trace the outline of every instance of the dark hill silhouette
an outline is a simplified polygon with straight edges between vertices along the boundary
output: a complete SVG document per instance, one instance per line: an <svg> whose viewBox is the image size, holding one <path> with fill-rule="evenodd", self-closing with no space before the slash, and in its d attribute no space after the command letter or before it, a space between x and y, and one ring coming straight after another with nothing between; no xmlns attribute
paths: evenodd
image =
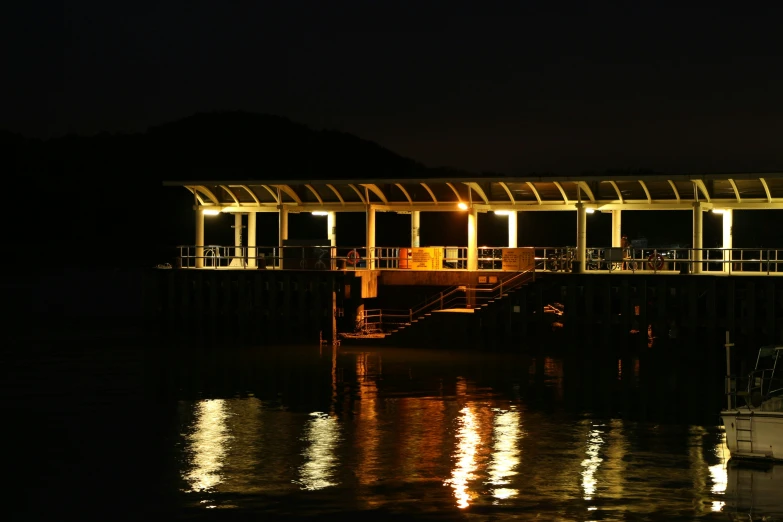
<svg viewBox="0 0 783 522"><path fill-rule="evenodd" d="M200 113L177 121L154 126L142 133L124 134L101 133L93 136L70 135L43 141L0 130L0 155L5 187L15 200L34 203L36 216L43 216L52 229L42 229L21 224L30 216L20 217L20 225L6 227L5 240L14 245L44 244L44 249L59 252L66 248L70 255L59 257L60 261L82 263L84 259L112 259L111 263L160 260L160 248L169 249L180 240L182 227L189 227L187 191L161 187L164 180L213 180L413 178L470 176L467 172L445 167L430 168L371 142L346 133L330 130L315 130L279 116L239 112ZM33 261L47 262L46 258L35 255Z"/></svg>
<svg viewBox="0 0 783 522"><path fill-rule="evenodd" d="M331 130L315 130L280 116L239 112L216 112L198 114L149 128L145 133L123 134L102 133L92 136L70 135L45 141L31 140L9 132L0 132L0 150L6 151L2 156L15 158L5 171L24 176L33 175L63 190L87 178L99 178L102 183L128 183L128 176L136 183L147 181L159 184L164 180L339 179L378 178L414 178L470 176L468 172L446 167L430 168L414 160L399 155L372 142L347 133Z"/></svg>
<svg viewBox="0 0 783 522"><path fill-rule="evenodd" d="M179 121L151 128L147 133L148 153L168 169L167 179L338 179L377 177L411 178L433 175L427 167L413 160L405 158L374 143L346 133L328 130L316 131L282 117L234 112L228 113L197 114Z"/></svg>

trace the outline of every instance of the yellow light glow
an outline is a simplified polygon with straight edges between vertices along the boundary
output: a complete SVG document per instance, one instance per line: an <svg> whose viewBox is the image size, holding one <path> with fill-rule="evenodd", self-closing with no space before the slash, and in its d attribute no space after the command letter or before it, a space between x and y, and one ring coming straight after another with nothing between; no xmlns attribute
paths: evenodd
<svg viewBox="0 0 783 522"><path fill-rule="evenodd" d="M458 208L463 211L468 209L468 205L463 202L459 202L458 204Z"/></svg>
<svg viewBox="0 0 783 522"><path fill-rule="evenodd" d="M508 216L512 214L512 211L504 210L497 210L493 212L495 215L504 216Z"/></svg>
<svg viewBox="0 0 783 522"><path fill-rule="evenodd" d="M336 418L320 412L311 413L311 418L306 428L303 440L311 444L304 452L306 461L299 469L300 478L298 482L303 490L319 490L328 487L338 485L334 480L335 471L339 464L335 451L340 439L339 425Z"/></svg>
<svg viewBox="0 0 783 522"><path fill-rule="evenodd" d="M324 211L313 211L312 214L314 216L327 216L328 214L328 212Z"/></svg>
<svg viewBox="0 0 783 522"><path fill-rule="evenodd" d="M203 209L202 213L206 216L213 216L221 214L219 210L211 209Z"/></svg>
<svg viewBox="0 0 783 522"><path fill-rule="evenodd" d="M717 214L724 214L725 212L725 210L723 209L714 209L713 208L712 213Z"/></svg>
<svg viewBox="0 0 783 522"><path fill-rule="evenodd" d="M221 399L215 400L205 400L195 404L196 418L194 431L188 438L188 445L192 456L192 470L183 477L190 483L192 492L196 492L210 490L223 481L220 471L224 464L230 438L226 422L229 414L226 401Z"/></svg>
<svg viewBox="0 0 783 522"><path fill-rule="evenodd" d="M591 214L595 212L595 209L593 208L586 208L586 213L587 213Z"/></svg>

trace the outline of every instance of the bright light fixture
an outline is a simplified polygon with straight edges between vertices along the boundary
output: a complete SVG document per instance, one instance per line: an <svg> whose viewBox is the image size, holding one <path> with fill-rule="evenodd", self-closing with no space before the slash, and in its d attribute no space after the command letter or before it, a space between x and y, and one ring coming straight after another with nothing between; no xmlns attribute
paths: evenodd
<svg viewBox="0 0 783 522"><path fill-rule="evenodd" d="M494 213L495 215L504 216L508 216L512 214L512 211L506 210L495 210Z"/></svg>
<svg viewBox="0 0 783 522"><path fill-rule="evenodd" d="M466 204L463 202L459 202L458 204L458 208L461 210L467 210L468 208L467 204Z"/></svg>
<svg viewBox="0 0 783 522"><path fill-rule="evenodd" d="M312 212L312 215L317 216L327 216L328 214L328 212L324 211L316 211Z"/></svg>
<svg viewBox="0 0 783 522"><path fill-rule="evenodd" d="M214 216L220 214L220 212L219 210L211 209L205 209L201 212L203 212L203 215L212 216Z"/></svg>
<svg viewBox="0 0 783 522"><path fill-rule="evenodd" d="M712 209L712 213L717 214L724 214L725 212L725 210L723 209Z"/></svg>
<svg viewBox="0 0 783 522"><path fill-rule="evenodd" d="M591 214L595 212L595 209L593 208L589 208L589 207L585 209L586 213L587 213Z"/></svg>

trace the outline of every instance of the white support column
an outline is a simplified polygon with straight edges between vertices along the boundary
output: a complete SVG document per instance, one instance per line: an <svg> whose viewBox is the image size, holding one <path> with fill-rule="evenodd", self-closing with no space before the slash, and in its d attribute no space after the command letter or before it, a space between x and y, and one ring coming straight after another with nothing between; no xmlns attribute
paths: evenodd
<svg viewBox="0 0 783 522"><path fill-rule="evenodd" d="M234 226L234 247L235 245L234 254L235 258L241 259L243 258L242 239L242 233L243 221L241 213L234 213L234 219L235 223Z"/></svg>
<svg viewBox="0 0 783 522"><path fill-rule="evenodd" d="M284 243L288 238L288 209L283 205L279 205L278 212L279 224L278 244L277 259L271 263L282 269L283 247Z"/></svg>
<svg viewBox="0 0 783 522"><path fill-rule="evenodd" d="M580 203L576 203L577 215L577 227L576 250L576 260L578 264L578 273L586 273L586 233L587 231L586 208L584 203L578 202Z"/></svg>
<svg viewBox="0 0 783 522"><path fill-rule="evenodd" d="M612 232L611 241L612 247L622 247L622 235L621 231L622 211L620 210L611 210L612 218Z"/></svg>
<svg viewBox="0 0 783 522"><path fill-rule="evenodd" d="M331 248L330 247L331 269L333 270L337 268L336 251L336 212L331 211L327 213L327 237L329 240Z"/></svg>
<svg viewBox="0 0 783 522"><path fill-rule="evenodd" d="M278 210L279 222L279 236L278 247L282 248L284 240L288 240L288 210L285 206L281 206Z"/></svg>
<svg viewBox="0 0 783 522"><path fill-rule="evenodd" d="M478 268L477 234L477 210L475 207L471 207L468 212L468 235L467 258L467 271L476 271Z"/></svg>
<svg viewBox="0 0 783 522"><path fill-rule="evenodd" d="M335 247L336 245L336 212L331 211L327 213L327 236L330 242L330 246Z"/></svg>
<svg viewBox="0 0 783 522"><path fill-rule="evenodd" d="M725 209L723 213L723 239L722 246L724 250L724 258L723 271L727 273L731 271L731 260L732 262L731 250L733 247L733 209Z"/></svg>
<svg viewBox="0 0 783 522"><path fill-rule="evenodd" d="M420 247L420 211L411 211L411 247L415 248Z"/></svg>
<svg viewBox="0 0 783 522"><path fill-rule="evenodd" d="M247 216L248 223L247 226L248 267L251 268L256 268L257 264L256 260L257 254L256 243L257 245L257 216L256 212L249 212Z"/></svg>
<svg viewBox="0 0 783 522"><path fill-rule="evenodd" d="M508 248L517 248L518 244L518 213L515 211L511 211L508 216Z"/></svg>
<svg viewBox="0 0 783 522"><path fill-rule="evenodd" d="M195 238L195 257L196 255L195 264L195 268L203 268L204 266L204 229L205 222L203 209L199 207L196 209Z"/></svg>
<svg viewBox="0 0 783 522"><path fill-rule="evenodd" d="M702 272L702 264L699 262L702 260L703 234L703 210L700 202L695 202L693 205L693 225L692 250L693 254L692 258L694 261L691 268L693 273L697 274Z"/></svg>
<svg viewBox="0 0 783 522"><path fill-rule="evenodd" d="M375 208L368 206L366 212L366 237L367 259L367 269L374 269L375 267Z"/></svg>

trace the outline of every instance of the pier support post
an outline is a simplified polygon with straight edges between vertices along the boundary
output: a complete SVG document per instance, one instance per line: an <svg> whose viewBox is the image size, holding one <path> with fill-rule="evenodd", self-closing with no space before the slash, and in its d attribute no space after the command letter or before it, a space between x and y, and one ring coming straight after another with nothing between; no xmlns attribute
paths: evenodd
<svg viewBox="0 0 783 522"><path fill-rule="evenodd" d="M468 214L468 240L467 263L467 271L477 271L478 267L477 235L477 209L474 207L470 207Z"/></svg>
<svg viewBox="0 0 783 522"><path fill-rule="evenodd" d="M693 273L697 274L702 272L702 265L703 229L703 210L700 202L695 202L693 205L693 227L692 250L693 254L692 259L694 261L691 268Z"/></svg>
<svg viewBox="0 0 783 522"><path fill-rule="evenodd" d="M204 211L200 207L196 209L195 232L195 257L196 255L195 264L195 268L204 268Z"/></svg>
<svg viewBox="0 0 783 522"><path fill-rule="evenodd" d="M725 209L722 216L723 220L723 240L722 244L723 252L723 272L727 273L731 273L733 240L733 209Z"/></svg>
<svg viewBox="0 0 783 522"><path fill-rule="evenodd" d="M622 247L622 235L621 230L622 214L622 210L611 210L612 218L612 234L611 241L612 247Z"/></svg>
<svg viewBox="0 0 783 522"><path fill-rule="evenodd" d="M580 202L576 203L577 215L577 229L576 252L576 257L578 268L578 273L586 273L586 265L585 261L586 257L586 231L587 227L586 214L586 208L584 203Z"/></svg>
<svg viewBox="0 0 783 522"><path fill-rule="evenodd" d="M247 216L247 237L248 259L247 264L248 268L256 268L257 249L255 248L257 243L257 216L256 212L249 212Z"/></svg>
<svg viewBox="0 0 783 522"><path fill-rule="evenodd" d="M411 247L416 248L420 247L420 211L411 211Z"/></svg>
<svg viewBox="0 0 783 522"><path fill-rule="evenodd" d="M241 263L243 259L242 239L242 235L243 221L241 213L235 213L234 216L234 256L237 261Z"/></svg>
<svg viewBox="0 0 783 522"><path fill-rule="evenodd" d="M327 236L329 240L331 248L329 249L331 250L330 255L331 261L330 265L332 270L337 269L336 252L336 212L331 211L327 213Z"/></svg>
<svg viewBox="0 0 783 522"><path fill-rule="evenodd" d="M288 210L284 205L280 204L278 210L278 222L279 228L278 241L277 264L281 269L283 264L282 262L283 254L282 250L284 242L288 240Z"/></svg>
<svg viewBox="0 0 783 522"><path fill-rule="evenodd" d="M336 212L331 211L327 213L327 236L330 242L330 246L335 247L336 245Z"/></svg>
<svg viewBox="0 0 783 522"><path fill-rule="evenodd" d="M515 211L511 211L508 215L508 248L517 248L518 244L518 213Z"/></svg>
<svg viewBox="0 0 783 522"><path fill-rule="evenodd" d="M367 268L371 270L375 268L375 232L376 234L375 225L375 208L369 205L368 204L366 212L366 230Z"/></svg>

